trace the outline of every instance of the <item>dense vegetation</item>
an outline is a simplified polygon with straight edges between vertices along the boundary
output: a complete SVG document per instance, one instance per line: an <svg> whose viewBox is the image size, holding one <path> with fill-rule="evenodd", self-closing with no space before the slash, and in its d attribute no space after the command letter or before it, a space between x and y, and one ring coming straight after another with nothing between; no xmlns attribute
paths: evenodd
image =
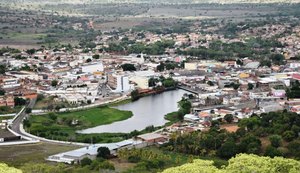
<svg viewBox="0 0 300 173"><path fill-rule="evenodd" d="M265 40L261 38L254 38L247 40L246 44L242 42L224 43L220 41L215 41L211 43L210 43L208 48L204 47L192 48L182 51L183 50L178 49L177 53L180 54L193 56L200 57L206 59L219 59L217 60L229 59L233 57L246 58L244 57L255 58L260 57L261 59L272 54L270 50L274 47L282 47L281 43L273 39Z"/></svg>
<svg viewBox="0 0 300 173"><path fill-rule="evenodd" d="M22 173L22 171L18 169L11 167L8 166L8 165L1 163L0 164L0 172L3 173Z"/></svg>
<svg viewBox="0 0 300 173"><path fill-rule="evenodd" d="M274 158L266 157L261 157L253 155L242 154L230 159L228 166L219 169L213 165L213 161L195 160L191 163L186 164L178 167L166 169L163 173L183 173L181 172L198 173L202 172L205 173L233 173L237 172L242 173L256 172L263 173L295 173L300 172L300 162L295 160L290 159L286 159L279 157Z"/></svg>
<svg viewBox="0 0 300 173"><path fill-rule="evenodd" d="M118 151L118 156L121 160L126 161L130 163L134 163L135 165L134 167L124 172L132 173L149 172L159 172L166 168L173 166L180 165L185 163L190 162L194 159L209 159L214 160L217 167L222 167L220 166L225 165L228 163L224 160L212 158L210 158L198 157L179 153L167 151L165 151L152 147L154 148L132 149L130 150L126 149Z"/></svg>
<svg viewBox="0 0 300 173"><path fill-rule="evenodd" d="M288 98L300 98L300 85L299 81L295 80L297 81L291 83L291 87L286 90L286 94Z"/></svg>
<svg viewBox="0 0 300 173"><path fill-rule="evenodd" d="M264 113L259 116L255 115L247 119L242 119L238 124L240 128L234 133L230 133L223 129L219 129L220 121L212 121L212 127L209 131L188 133L184 134L174 134L168 143L162 147L167 150L190 154L204 156L217 156L225 159L229 159L239 153L258 154L272 157L277 156L282 156L300 159L300 152L298 151L299 147L295 147L300 144L299 138L300 126L299 128L300 118L298 114L284 111L285 112L278 112Z"/></svg>

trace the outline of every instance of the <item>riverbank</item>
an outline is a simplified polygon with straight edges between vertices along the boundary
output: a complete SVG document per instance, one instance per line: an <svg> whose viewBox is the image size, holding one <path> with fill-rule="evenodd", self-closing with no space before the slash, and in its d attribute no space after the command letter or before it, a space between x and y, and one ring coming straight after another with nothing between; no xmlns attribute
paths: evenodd
<svg viewBox="0 0 300 173"><path fill-rule="evenodd" d="M31 116L28 124L28 121L24 123L27 132L44 138L62 141L89 143L104 143L117 142L140 135L140 134L149 133L160 129L170 125L177 121L178 102L184 93L183 89L174 91L164 92L160 94L155 94L151 96L141 98L137 101L132 102L132 99L122 99L119 101L102 104L101 108L106 107L106 109L115 109L111 112L102 117L103 112L99 111L100 107L84 107L84 109L76 110L70 109L63 113L50 113L38 116ZM116 115L114 111L125 112L132 111L130 116L126 116L125 118L115 117L107 118L112 115ZM102 128L105 126L112 131L107 131L97 129L90 133L82 133L82 130L98 127ZM113 131L118 128L129 128L133 130L121 130ZM168 102L168 105L160 104ZM143 121L141 122L141 117Z"/></svg>
<svg viewBox="0 0 300 173"><path fill-rule="evenodd" d="M61 114L57 114L56 117L52 114L44 116L32 116L33 119L29 119L30 125L29 129L27 126L26 131L32 134L49 139L64 141L80 142L85 143L108 143L117 142L131 138L142 134L149 133L153 132L168 126L178 121L177 116L177 112L173 112L165 115L165 119L169 121L162 126L149 126L144 129L139 131L135 130L129 133L105 133L85 134L81 134L76 132L78 128L65 125L61 124L59 125L54 123L53 119L57 120L58 116ZM59 117L63 119L65 117L71 117L77 116L81 117L84 116L80 114L84 111L76 112L63 113L63 117ZM85 111L94 113L95 109L94 107L93 110L83 110ZM92 114L88 119L92 120L95 118ZM97 122L93 122L93 124L97 124ZM109 120L106 121L109 122Z"/></svg>
<svg viewBox="0 0 300 173"><path fill-rule="evenodd" d="M50 113L46 115L40 116L31 116L24 124L26 131L34 135L49 139L64 141L81 142L85 143L98 142L111 142L118 141L124 139L121 137L114 137L108 134L96 135L89 135L77 134L77 131L83 129L101 125L113 123L113 122L125 120L133 116L131 111L124 111L112 108L105 106L101 106L103 107L92 108L85 110L71 112L59 113ZM110 140L106 139L109 138Z"/></svg>

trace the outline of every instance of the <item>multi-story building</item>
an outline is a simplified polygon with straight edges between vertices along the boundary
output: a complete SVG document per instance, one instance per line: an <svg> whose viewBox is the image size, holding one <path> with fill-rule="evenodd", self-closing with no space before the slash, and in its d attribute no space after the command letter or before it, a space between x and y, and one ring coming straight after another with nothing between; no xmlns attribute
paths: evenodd
<svg viewBox="0 0 300 173"><path fill-rule="evenodd" d="M112 90L114 92L126 92L130 90L131 90L132 87L130 86L129 81L129 77L124 75L109 74L108 77L108 85Z"/></svg>
<svg viewBox="0 0 300 173"><path fill-rule="evenodd" d="M21 86L21 84L19 83L17 78L7 78L0 80L1 88L6 89L8 89L17 88Z"/></svg>

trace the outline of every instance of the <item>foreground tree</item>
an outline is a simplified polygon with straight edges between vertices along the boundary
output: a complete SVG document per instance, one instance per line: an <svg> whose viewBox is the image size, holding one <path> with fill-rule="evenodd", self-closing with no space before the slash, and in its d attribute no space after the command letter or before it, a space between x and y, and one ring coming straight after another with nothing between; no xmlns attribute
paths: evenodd
<svg viewBox="0 0 300 173"><path fill-rule="evenodd" d="M228 166L224 167L220 169L214 166L214 162L205 160L195 160L191 163L185 164L181 166L166 169L163 173L180 173L184 172L193 173L255 173L296 173L300 172L300 162L292 159L287 159L280 157L271 158L269 157L261 157L256 155L240 154L235 157L230 159Z"/></svg>
<svg viewBox="0 0 300 173"><path fill-rule="evenodd" d="M9 167L7 164L1 163L0 164L0 172L3 173L22 173L22 171L13 167Z"/></svg>

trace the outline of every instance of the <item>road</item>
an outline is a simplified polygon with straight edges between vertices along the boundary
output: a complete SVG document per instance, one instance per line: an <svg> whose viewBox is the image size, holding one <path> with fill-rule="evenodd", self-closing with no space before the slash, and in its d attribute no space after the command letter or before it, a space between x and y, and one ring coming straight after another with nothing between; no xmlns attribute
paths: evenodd
<svg viewBox="0 0 300 173"><path fill-rule="evenodd" d="M87 146L90 144L80 143L72 142L58 141L50 140L34 136L28 136L31 134L24 133L25 131L20 128L23 128L21 125L23 121L27 114L26 113L26 108L33 108L36 102L36 99L31 99L29 103L27 104L25 108L13 121L11 126L11 130L20 135L38 141L40 141L52 144L72 145L77 146Z"/></svg>
<svg viewBox="0 0 300 173"><path fill-rule="evenodd" d="M31 110L34 106L36 102L36 99L31 99L29 103L27 104L25 108L13 122L12 121L11 130L12 130L17 133L23 136L30 137L25 134L24 135L20 129L20 124L22 124L22 122L26 116L27 115L26 112L26 108L31 108Z"/></svg>

